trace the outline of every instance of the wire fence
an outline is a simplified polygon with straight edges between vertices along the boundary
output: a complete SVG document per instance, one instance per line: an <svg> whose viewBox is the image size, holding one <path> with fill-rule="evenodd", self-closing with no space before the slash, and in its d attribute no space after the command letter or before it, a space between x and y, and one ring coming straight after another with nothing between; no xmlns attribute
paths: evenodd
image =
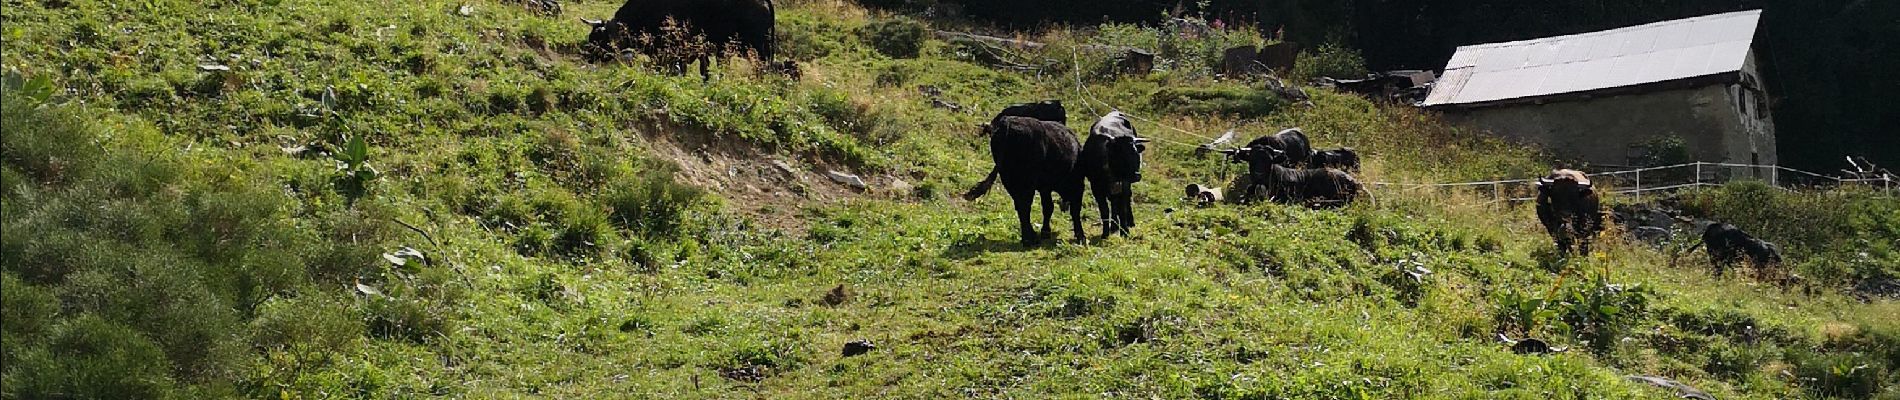
<svg viewBox="0 0 1900 400"><path fill-rule="evenodd" d="M1695 187L1720 186L1729 182L1744 180L1762 181L1774 187L1793 192L1794 188L1851 185L1865 185L1887 195L1900 195L1900 177L1883 169L1874 177L1846 178L1821 174L1782 166L1710 162L1693 162L1666 166L1628 168L1590 174L1594 186L1613 188L1609 193L1639 197L1658 192L1666 192ZM1534 201L1536 179L1522 179L1445 183L1415 183L1369 182L1371 186L1415 190L1431 188L1488 188L1493 198L1492 203ZM1219 139L1132 114L1099 99L1087 86L1082 77L1078 53L1071 49L1074 84L1073 92L1082 102L1082 106L1095 114L1101 114L1102 109L1120 111L1131 118L1206 141L1211 145ZM1148 138L1164 144L1201 148L1206 146L1154 137ZM1784 179L1783 173L1789 174L1791 179ZM1804 185L1792 185L1801 181Z"/></svg>
<svg viewBox="0 0 1900 400"><path fill-rule="evenodd" d="M1886 172L1875 177L1847 178L1827 175L1775 165L1764 165L1706 162L1693 162L1682 164L1628 169L1593 173L1589 176L1594 186L1611 189L1605 193L1641 197L1659 192L1669 192L1688 188L1718 186L1731 182L1748 180L1759 181L1784 190L1793 191L1799 188L1812 188L1849 185L1863 185L1889 195L1900 195L1900 177ZM1407 191L1461 189L1477 191L1488 191L1494 202L1518 202L1535 200L1536 178L1447 183L1423 183L1369 182L1372 186Z"/></svg>

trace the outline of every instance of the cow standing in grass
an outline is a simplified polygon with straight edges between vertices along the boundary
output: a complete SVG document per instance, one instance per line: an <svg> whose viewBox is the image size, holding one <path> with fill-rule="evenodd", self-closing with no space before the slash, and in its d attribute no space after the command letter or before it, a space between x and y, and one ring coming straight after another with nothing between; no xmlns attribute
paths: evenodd
<svg viewBox="0 0 1900 400"><path fill-rule="evenodd" d="M796 77L796 66L789 62L773 63L775 35L775 10L771 0L629 0L617 10L612 19L605 21L583 19L590 27L588 42L589 57L597 61L613 59L623 50L635 50L648 55L681 73L690 62L699 61L702 78L710 79L710 60L729 44L736 46L735 50L750 52L772 68ZM674 41L690 41L695 43L678 43Z"/></svg>
<svg viewBox="0 0 1900 400"><path fill-rule="evenodd" d="M1571 254L1574 245L1578 254L1589 255L1592 241L1603 228L1600 200L1587 176L1578 170L1558 169L1537 181L1536 211L1540 221L1554 241L1560 254Z"/></svg>
<svg viewBox="0 0 1900 400"><path fill-rule="evenodd" d="M1081 147L1072 131L1062 124L1029 117L1000 115L983 128L991 139L991 152L995 165L985 179L963 196L972 201L987 193L999 178L1012 198L1019 222L1022 245L1035 246L1044 237L1053 237L1050 220L1055 209L1051 194L1061 194L1064 209L1070 212L1076 241L1085 241L1080 215L1084 177L1074 169ZM1032 203L1037 194L1041 194L1043 215L1042 231L1039 236L1031 223Z"/></svg>
<svg viewBox="0 0 1900 400"><path fill-rule="evenodd" d="M1041 102L1015 104L1005 107L999 116L1016 116L1029 117L1044 121L1048 121L1066 125L1067 121L1066 109L1060 100L1046 100Z"/></svg>
<svg viewBox="0 0 1900 400"><path fill-rule="evenodd" d="M1126 115L1118 111L1113 111L1099 119L1091 129L1091 133L1084 143L1076 165L1076 171L1087 179L1101 215L1104 237L1117 233L1127 236L1129 230L1135 226L1131 208L1132 184L1141 181L1142 156L1148 139L1139 137Z"/></svg>

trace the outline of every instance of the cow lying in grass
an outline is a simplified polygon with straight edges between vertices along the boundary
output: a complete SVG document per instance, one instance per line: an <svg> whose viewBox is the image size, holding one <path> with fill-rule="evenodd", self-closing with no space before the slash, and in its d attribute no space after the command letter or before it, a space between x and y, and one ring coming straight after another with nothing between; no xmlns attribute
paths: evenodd
<svg viewBox="0 0 1900 400"><path fill-rule="evenodd" d="M1353 148L1341 148L1332 150L1316 151L1308 157L1307 164L1309 168L1334 168L1347 171L1357 171L1360 167L1359 157Z"/></svg>
<svg viewBox="0 0 1900 400"><path fill-rule="evenodd" d="M1702 241L1696 246L1706 246L1715 276L1722 276L1726 270L1745 259L1758 275L1765 276L1774 275L1782 261L1780 249L1776 244L1756 238L1732 225L1724 223L1714 223L1706 227L1702 236Z"/></svg>
<svg viewBox="0 0 1900 400"><path fill-rule="evenodd" d="M1264 195L1267 199L1284 204L1298 204L1316 208L1342 207L1351 203L1363 189L1362 185L1348 173L1337 169L1295 169L1275 164L1268 166L1265 175L1256 174L1249 177L1250 183L1255 189L1248 192Z"/></svg>
<svg viewBox="0 0 1900 400"><path fill-rule="evenodd" d="M1329 168L1298 169L1308 162L1312 153L1304 135L1297 129L1288 129L1276 134L1251 141L1249 146L1232 152L1232 158L1248 162L1248 173L1239 178L1232 187L1236 188L1235 201L1243 203L1255 201L1263 198L1286 204L1300 204L1312 207L1338 207L1350 204L1364 188L1358 181L1345 171Z"/></svg>
<svg viewBox="0 0 1900 400"><path fill-rule="evenodd" d="M1587 176L1578 170L1560 169L1537 181L1536 211L1540 221L1552 237L1560 254L1570 254L1574 244L1579 254L1588 255L1593 238L1603 229L1600 200Z"/></svg>

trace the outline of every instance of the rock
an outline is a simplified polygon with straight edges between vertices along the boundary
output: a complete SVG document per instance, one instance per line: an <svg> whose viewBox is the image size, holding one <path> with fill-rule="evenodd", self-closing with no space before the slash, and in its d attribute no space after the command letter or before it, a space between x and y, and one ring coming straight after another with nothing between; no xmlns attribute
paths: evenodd
<svg viewBox="0 0 1900 400"><path fill-rule="evenodd" d="M890 185L891 190L897 193L904 194L908 194L914 192L914 186L903 180L896 178L892 178Z"/></svg>
<svg viewBox="0 0 1900 400"><path fill-rule="evenodd" d="M1519 341L1511 346L1513 352L1519 354L1546 354L1551 352L1551 347L1546 343L1538 339L1528 338Z"/></svg>
<svg viewBox="0 0 1900 400"><path fill-rule="evenodd" d="M457 10L457 14L461 16L466 17L471 16L474 12L474 7L471 5L465 5L460 6Z"/></svg>
<svg viewBox="0 0 1900 400"><path fill-rule="evenodd" d="M1513 352L1517 354L1525 354L1536 355L1565 352L1569 348L1561 347L1551 347L1548 343L1538 339L1532 338L1526 338L1519 340L1514 340L1502 334L1498 334L1497 338L1504 343L1510 346Z"/></svg>
<svg viewBox="0 0 1900 400"><path fill-rule="evenodd" d="M940 99L931 99L930 102L933 107L940 108L952 111L957 112L962 110L962 106Z"/></svg>
<svg viewBox="0 0 1900 400"><path fill-rule="evenodd" d="M827 171L826 175L832 180L839 183L847 185L855 189L862 190L868 187L864 180L858 176L836 171Z"/></svg>
<svg viewBox="0 0 1900 400"><path fill-rule="evenodd" d="M747 382L757 382L763 380L764 376L764 371L762 367L758 366L744 366L746 367L729 368L721 369L719 372L721 376L731 380Z"/></svg>
<svg viewBox="0 0 1900 400"><path fill-rule="evenodd" d="M769 163L773 166L780 171L788 175L795 175L795 169L788 163L782 160L773 160Z"/></svg>
<svg viewBox="0 0 1900 400"><path fill-rule="evenodd" d="M1661 388L1668 389L1675 391L1677 398L1703 400L1716 400L1713 396L1696 388L1674 380L1655 376L1637 375L1630 375L1625 378L1638 383L1642 383Z"/></svg>
<svg viewBox="0 0 1900 400"><path fill-rule="evenodd" d="M846 343L843 347L842 352L843 357L850 357L864 354L876 348L874 344L868 340L860 339Z"/></svg>
<svg viewBox="0 0 1900 400"><path fill-rule="evenodd" d="M1658 243L1668 239L1672 236L1670 232L1667 228L1652 226L1641 226L1632 231L1633 236L1640 240L1653 243Z"/></svg>
<svg viewBox="0 0 1900 400"><path fill-rule="evenodd" d="M844 284L840 284L829 291L822 297L822 303L828 306L836 306L844 303L850 300L851 295Z"/></svg>

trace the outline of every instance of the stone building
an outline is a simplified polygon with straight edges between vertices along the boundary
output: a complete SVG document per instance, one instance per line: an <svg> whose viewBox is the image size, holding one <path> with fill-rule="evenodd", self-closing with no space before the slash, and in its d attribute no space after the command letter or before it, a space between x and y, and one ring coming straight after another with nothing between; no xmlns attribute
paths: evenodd
<svg viewBox="0 0 1900 400"><path fill-rule="evenodd" d="M1598 169L1652 164L1659 146L1687 154L1690 161L1777 165L1775 129L1752 45L1761 12L1754 10L1697 17L1573 35L1459 47L1422 106L1442 112L1448 120L1510 138L1540 144L1559 157L1583 161Z"/></svg>

